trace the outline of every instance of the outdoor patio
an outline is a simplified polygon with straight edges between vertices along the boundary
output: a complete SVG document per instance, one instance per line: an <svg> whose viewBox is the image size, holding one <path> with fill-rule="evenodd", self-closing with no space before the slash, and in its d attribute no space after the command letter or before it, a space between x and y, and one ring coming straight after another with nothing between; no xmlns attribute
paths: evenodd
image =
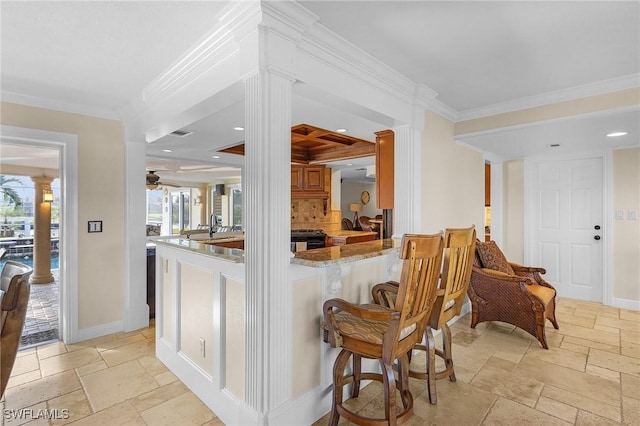
<svg viewBox="0 0 640 426"><path fill-rule="evenodd" d="M31 290L24 327L21 338L21 349L27 348L47 342L59 340L59 328L58 321L59 303L58 274L59 270L55 268L52 272L54 278L54 282L47 284L31 284Z"/></svg>

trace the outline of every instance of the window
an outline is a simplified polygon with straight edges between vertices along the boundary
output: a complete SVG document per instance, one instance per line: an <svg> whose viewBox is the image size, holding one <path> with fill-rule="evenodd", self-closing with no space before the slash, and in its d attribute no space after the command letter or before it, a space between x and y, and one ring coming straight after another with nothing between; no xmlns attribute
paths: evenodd
<svg viewBox="0 0 640 426"><path fill-rule="evenodd" d="M158 225L162 224L162 190L157 189L155 190L146 190L147 205L146 214L146 224L154 224Z"/></svg>
<svg viewBox="0 0 640 426"><path fill-rule="evenodd" d="M243 203L242 191L238 184L238 188L233 188L231 200L232 224L236 229L242 229Z"/></svg>
<svg viewBox="0 0 640 426"><path fill-rule="evenodd" d="M179 234L181 230L189 229L190 225L190 191L177 191L171 193L171 234Z"/></svg>

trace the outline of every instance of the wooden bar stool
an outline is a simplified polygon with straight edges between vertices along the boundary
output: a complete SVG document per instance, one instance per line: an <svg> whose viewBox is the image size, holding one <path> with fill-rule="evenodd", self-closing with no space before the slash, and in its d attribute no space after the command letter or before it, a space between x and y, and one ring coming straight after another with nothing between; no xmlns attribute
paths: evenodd
<svg viewBox="0 0 640 426"><path fill-rule="evenodd" d="M437 404L436 385L436 380L448 377L452 381L456 381L451 348L451 332L447 323L451 319L460 314L469 285L475 250L476 239L475 226L467 228L457 229L446 229L444 240L444 252L441 279L436 294L436 300L425 331L425 344L417 343L412 349L426 351L426 367L424 371L409 370L409 376L426 380L429 398L432 404ZM375 302L383 306L390 306L394 301L398 287L397 283L387 283L374 286L372 293ZM443 350L437 349L433 335L433 329L442 329ZM445 368L441 371L435 371L435 355L441 356L445 363Z"/></svg>
<svg viewBox="0 0 640 426"><path fill-rule="evenodd" d="M323 304L324 322L324 341L336 348L342 348L334 364L333 379L333 402L329 424L337 426L340 416L360 425L394 425L404 423L413 413L413 398L409 389L408 376L409 361L407 355L413 346L421 340L435 300L435 293L442 260L443 235L404 235L400 257L403 261L401 277L393 308L372 304L364 305L355 305L340 299L330 299ZM353 382L352 397L358 397L360 384L362 379L382 381L384 385L385 419L375 419L361 416L347 409L343 404L343 386ZM361 357L379 360L382 373L361 373ZM396 387L400 392L403 408L400 413L396 413ZM344 369L353 356L353 373L345 376ZM396 359L399 363L397 385L393 367Z"/></svg>

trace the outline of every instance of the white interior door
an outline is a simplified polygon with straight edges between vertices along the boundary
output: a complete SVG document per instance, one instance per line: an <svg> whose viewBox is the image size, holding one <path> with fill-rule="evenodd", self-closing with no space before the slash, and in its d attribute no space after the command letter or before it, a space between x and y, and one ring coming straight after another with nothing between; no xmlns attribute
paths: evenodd
<svg viewBox="0 0 640 426"><path fill-rule="evenodd" d="M532 182L532 198L531 213L532 217L530 256L532 264L544 267L547 271L545 279L557 288L558 296L591 301L602 302L603 266L603 161L601 157L575 160L540 162L533 167Z"/></svg>

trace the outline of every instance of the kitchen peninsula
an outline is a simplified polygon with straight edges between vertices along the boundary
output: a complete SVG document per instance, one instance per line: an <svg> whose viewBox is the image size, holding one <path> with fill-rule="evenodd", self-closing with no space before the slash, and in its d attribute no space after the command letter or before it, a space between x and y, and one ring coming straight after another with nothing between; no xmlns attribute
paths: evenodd
<svg viewBox="0 0 640 426"><path fill-rule="evenodd" d="M242 237L207 239L170 238L157 240L156 287L157 298L156 321L156 355L227 424L251 424L249 405L246 401L246 344L247 328L251 319L246 317L244 250L217 245ZM282 312L290 327L282 332L292 335L289 357L291 365L290 395L281 412L271 419L272 424L311 424L331 409L332 366L338 351L323 343L320 331L322 305L325 300L337 297L356 303L370 302L370 288L378 282L399 278L398 241L387 239L323 248L293 253L288 268L288 294L281 297L291 297L291 312Z"/></svg>

